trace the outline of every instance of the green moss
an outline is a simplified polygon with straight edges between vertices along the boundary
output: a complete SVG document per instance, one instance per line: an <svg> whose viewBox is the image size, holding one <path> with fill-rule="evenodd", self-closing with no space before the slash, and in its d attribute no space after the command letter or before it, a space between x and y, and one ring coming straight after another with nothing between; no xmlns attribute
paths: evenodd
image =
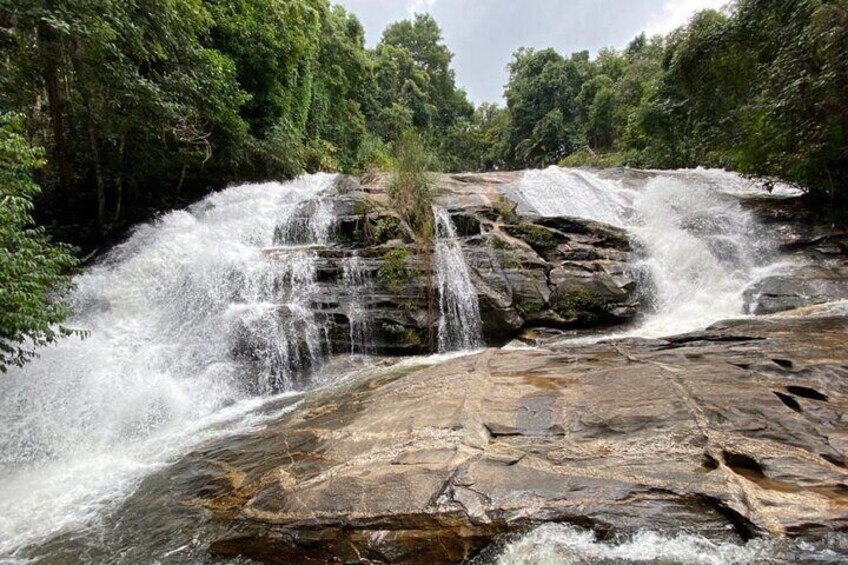
<svg viewBox="0 0 848 565"><path fill-rule="evenodd" d="M543 308L542 302L525 300L526 301L520 301L515 304L516 309L525 317L534 315L539 313Z"/></svg>
<svg viewBox="0 0 848 565"><path fill-rule="evenodd" d="M514 254L512 252L512 245L507 241L495 235L491 240L493 249L496 255L499 266L503 269L510 269L519 270L523 267L515 258Z"/></svg>
<svg viewBox="0 0 848 565"><path fill-rule="evenodd" d="M520 224L510 229L510 233L526 242L532 247L536 249L547 250L555 248L558 243L557 239L554 233L549 230L530 224Z"/></svg>
<svg viewBox="0 0 848 565"><path fill-rule="evenodd" d="M399 293L414 279L415 273L408 265L409 252L405 249L393 249L384 255L384 260L377 273L377 277L378 281L391 291L395 293Z"/></svg>
<svg viewBox="0 0 848 565"><path fill-rule="evenodd" d="M493 247L497 250L506 250L510 248L509 244L505 241L499 237L495 237L493 240Z"/></svg>
<svg viewBox="0 0 848 565"><path fill-rule="evenodd" d="M552 306L555 311L564 318L571 319L581 318L588 321L597 319L602 314L606 312L609 306L609 301L601 295L581 288L577 288L569 292L557 295L552 302Z"/></svg>
<svg viewBox="0 0 848 565"><path fill-rule="evenodd" d="M388 216L384 217L380 217L377 221L369 223L370 240L374 243L383 243L400 236L400 224L397 218Z"/></svg>
<svg viewBox="0 0 848 565"><path fill-rule="evenodd" d="M373 203L366 199L359 199L354 202L354 213L358 215L365 215L371 212L374 208Z"/></svg>
<svg viewBox="0 0 848 565"><path fill-rule="evenodd" d="M500 195L498 199L494 202L492 207L503 220L510 223L514 222L519 217L516 211L517 205L504 195Z"/></svg>
<svg viewBox="0 0 848 565"><path fill-rule="evenodd" d="M414 348L421 347L423 343L422 337L415 328L406 327L396 324L383 324L383 330L394 343L406 348Z"/></svg>

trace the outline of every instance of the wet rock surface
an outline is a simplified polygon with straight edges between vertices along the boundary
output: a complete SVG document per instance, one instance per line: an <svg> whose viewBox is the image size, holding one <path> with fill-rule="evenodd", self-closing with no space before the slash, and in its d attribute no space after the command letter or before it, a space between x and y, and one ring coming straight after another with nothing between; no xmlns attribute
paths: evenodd
<svg viewBox="0 0 848 565"><path fill-rule="evenodd" d="M805 208L801 199L749 199L742 204L753 211L759 221L777 238L782 253L797 265L787 272L766 277L746 292L746 308L749 313L758 315L775 313L809 305L820 304L831 301L848 299L848 233L835 227L824 225Z"/></svg>
<svg viewBox="0 0 848 565"><path fill-rule="evenodd" d="M631 320L638 313L637 282L629 267L630 239L623 230L588 220L564 218L545 218L517 212L515 204L504 195L510 185L520 180L520 172L433 176L439 194L435 204L449 211L478 296L485 339L491 344L505 343L526 328L543 327L568 329L610 326ZM426 265L411 230L390 208L386 191L389 176L377 175L365 178L341 177L331 203L336 220L330 244L314 248L323 260L319 263L320 301L313 307L329 323L329 341L338 354L356 347L349 316L353 302L368 322L368 353L399 355L429 351L438 321L438 307L427 301L427 286L435 284L431 266ZM355 256L364 283L350 289L344 285L344 264ZM286 260L286 249L269 249L266 256Z"/></svg>
<svg viewBox="0 0 848 565"><path fill-rule="evenodd" d="M713 539L745 540L761 536L819 537L848 529L848 419L848 321L843 314L808 312L803 316L722 322L702 332L655 340L625 340L555 349L490 350L426 368L402 367L333 387L308 397L290 413L267 427L192 454L179 466L192 469L192 480L173 482L170 494L183 504L202 510L217 532L209 550L224 557L240 555L266 562L456 562L468 558L502 534L546 522L565 522L592 529L602 538L642 529L697 532Z"/></svg>

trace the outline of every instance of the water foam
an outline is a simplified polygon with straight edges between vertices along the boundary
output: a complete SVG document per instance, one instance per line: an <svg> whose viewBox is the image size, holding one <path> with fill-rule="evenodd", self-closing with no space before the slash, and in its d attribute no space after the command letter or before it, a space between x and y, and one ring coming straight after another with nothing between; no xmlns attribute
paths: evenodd
<svg viewBox="0 0 848 565"><path fill-rule="evenodd" d="M649 284L643 299L649 313L638 329L625 334L654 337L700 329L715 321L743 315L744 293L755 282L787 266L776 260L772 240L740 202L739 197L757 193L759 188L737 174L712 170L692 170L657 173L634 172L621 178L608 178L594 172L553 167L542 171L527 171L513 194L526 210L546 216L574 216L602 222L626 229L633 237L635 252L632 270ZM781 185L777 190L788 196L794 189Z"/></svg>
<svg viewBox="0 0 848 565"><path fill-rule="evenodd" d="M818 562L838 562L842 557L832 550L817 548L803 542L784 543L780 540L752 540L745 544L715 541L693 534L681 533L672 535L651 531L640 531L629 537L609 542L599 542L593 532L567 525L555 524L545 524L507 545L495 560L498 565L545 565L605 563L646 563L716 565L773 562L790 562L797 558L815 556Z"/></svg>
<svg viewBox="0 0 848 565"><path fill-rule="evenodd" d="M67 325L91 332L87 340L68 339L42 351L41 357L22 369L11 369L0 382L0 555L9 554L28 542L89 522L102 508L129 493L142 477L214 433L225 433L251 421L249 414L259 401L256 397L299 387L292 368L320 355L320 331L308 306L315 289L314 253L301 243L326 241L330 223L321 196L334 184L334 175L314 175L288 183L271 183L240 186L216 193L187 210L171 212L153 223L140 226L128 240L79 277L71 300L75 314ZM287 258L269 258L265 249L274 245L288 245L292 252ZM290 227L305 217L306 231ZM304 213L303 206L311 200L316 212ZM204 432L211 426L224 426L216 431Z"/></svg>

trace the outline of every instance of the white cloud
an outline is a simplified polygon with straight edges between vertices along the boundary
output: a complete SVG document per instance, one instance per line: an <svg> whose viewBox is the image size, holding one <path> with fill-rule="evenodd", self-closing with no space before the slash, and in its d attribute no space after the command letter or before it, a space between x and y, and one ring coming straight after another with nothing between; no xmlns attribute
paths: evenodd
<svg viewBox="0 0 848 565"><path fill-rule="evenodd" d="M650 20L646 27L646 32L650 35L661 33L667 33L687 23L696 12L705 9L722 9L728 2L728 0L667 0L660 14Z"/></svg>

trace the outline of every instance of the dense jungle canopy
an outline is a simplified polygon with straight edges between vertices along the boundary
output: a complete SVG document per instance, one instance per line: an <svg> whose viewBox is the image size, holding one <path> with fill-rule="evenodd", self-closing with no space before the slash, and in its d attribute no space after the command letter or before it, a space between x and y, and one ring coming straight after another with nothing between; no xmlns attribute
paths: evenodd
<svg viewBox="0 0 848 565"><path fill-rule="evenodd" d="M53 302L67 286L67 276L75 263L69 243L87 251L121 234L133 224L236 181L288 178L306 171L358 172L392 167L393 144L411 129L427 141L443 171L537 168L553 164L661 168L712 166L800 184L834 221L844 221L848 191L848 0L738 0L723 11L701 11L689 24L665 36L638 36L624 48L562 54L550 49L519 49L510 63L504 105L487 103L475 108L461 88L450 64L453 56L432 16L422 15L390 25L374 49L366 48L363 28L354 14L323 0L0 0L0 275L2 360L16 363L27 356L13 344L29 337L38 342L55 337L51 327L65 311Z"/></svg>

